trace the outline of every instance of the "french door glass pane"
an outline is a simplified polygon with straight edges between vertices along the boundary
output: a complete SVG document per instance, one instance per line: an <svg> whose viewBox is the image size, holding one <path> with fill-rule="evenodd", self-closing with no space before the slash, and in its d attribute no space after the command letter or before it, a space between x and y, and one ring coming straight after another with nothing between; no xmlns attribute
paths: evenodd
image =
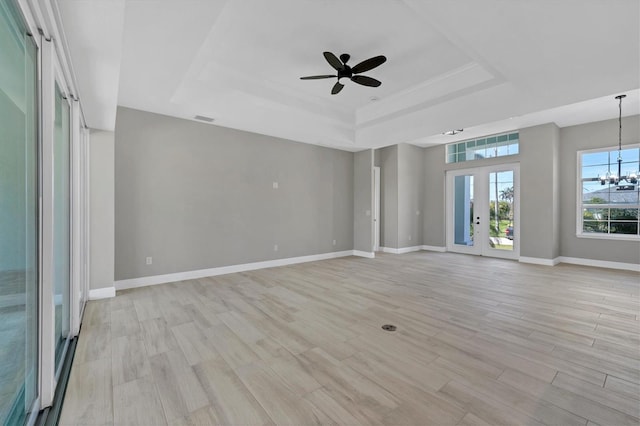
<svg viewBox="0 0 640 426"><path fill-rule="evenodd" d="M454 243L458 245L473 246L474 244L473 235L474 231L473 216L473 199L474 189L473 185L474 179L473 175L463 175L461 176L455 176L454 181Z"/></svg>
<svg viewBox="0 0 640 426"><path fill-rule="evenodd" d="M514 247L514 224L513 220L514 216L513 208L514 204L514 174L513 170L508 170L499 172L491 172L489 175L489 215L490 219L489 240L490 247L495 249L512 251Z"/></svg>
<svg viewBox="0 0 640 426"><path fill-rule="evenodd" d="M69 333L70 313L69 309L70 283L70 180L69 106L58 85L56 83L55 114L54 167L54 228L53 232L54 246L53 254L54 268L54 289L56 353L55 352L56 366L61 360L64 348Z"/></svg>
<svg viewBox="0 0 640 426"><path fill-rule="evenodd" d="M37 50L12 2L3 2L0 8L0 99L0 424L22 424L30 410L37 395L37 337L38 325L37 316L38 262L37 157L36 66Z"/></svg>

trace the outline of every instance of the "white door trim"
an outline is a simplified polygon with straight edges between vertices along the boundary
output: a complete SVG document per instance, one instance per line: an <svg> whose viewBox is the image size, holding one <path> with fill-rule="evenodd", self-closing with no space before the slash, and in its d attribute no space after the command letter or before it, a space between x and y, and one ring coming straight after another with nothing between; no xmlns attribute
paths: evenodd
<svg viewBox="0 0 640 426"><path fill-rule="evenodd" d="M373 215L374 237L373 251L380 251L380 167L375 166L373 167L374 185L374 211Z"/></svg>

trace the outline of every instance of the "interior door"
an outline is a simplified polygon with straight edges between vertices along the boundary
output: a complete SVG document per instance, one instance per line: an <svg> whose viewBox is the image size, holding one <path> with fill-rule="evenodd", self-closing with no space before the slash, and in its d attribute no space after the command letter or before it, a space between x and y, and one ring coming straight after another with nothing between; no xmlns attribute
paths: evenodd
<svg viewBox="0 0 640 426"><path fill-rule="evenodd" d="M519 164L510 164L452 171L447 173L447 250L455 252L496 257L516 259L519 255Z"/></svg>

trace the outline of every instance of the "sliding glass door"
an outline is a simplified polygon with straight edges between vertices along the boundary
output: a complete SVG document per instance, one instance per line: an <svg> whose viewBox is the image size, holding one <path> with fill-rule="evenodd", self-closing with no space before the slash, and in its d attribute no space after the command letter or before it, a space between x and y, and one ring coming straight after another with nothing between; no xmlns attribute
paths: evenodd
<svg viewBox="0 0 640 426"><path fill-rule="evenodd" d="M0 252L0 424L22 424L31 411L37 396L38 358L38 155L37 132L37 47L27 32L18 12L11 2L0 2Z"/></svg>

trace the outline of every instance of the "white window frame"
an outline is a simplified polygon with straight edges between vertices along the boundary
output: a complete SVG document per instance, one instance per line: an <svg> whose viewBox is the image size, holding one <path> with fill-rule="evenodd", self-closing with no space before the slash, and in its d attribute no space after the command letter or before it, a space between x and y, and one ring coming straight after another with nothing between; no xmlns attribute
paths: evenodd
<svg viewBox="0 0 640 426"><path fill-rule="evenodd" d="M600 148L581 150L577 151L576 186L576 236L579 238L598 239L605 240L640 241L640 235L601 233L589 233L583 231L583 215L584 205L582 200L583 196L582 187L582 155L590 153L613 151L618 150L618 146L610 146ZM603 204L598 206L604 208L624 208L624 205L614 204ZM636 148L640 149L640 143L630 144L622 145L622 149L632 149ZM639 204L629 205L630 208L640 208L640 200ZM617 163L609 163L616 165L617 168ZM640 185L640 181L638 183L634 185Z"/></svg>

